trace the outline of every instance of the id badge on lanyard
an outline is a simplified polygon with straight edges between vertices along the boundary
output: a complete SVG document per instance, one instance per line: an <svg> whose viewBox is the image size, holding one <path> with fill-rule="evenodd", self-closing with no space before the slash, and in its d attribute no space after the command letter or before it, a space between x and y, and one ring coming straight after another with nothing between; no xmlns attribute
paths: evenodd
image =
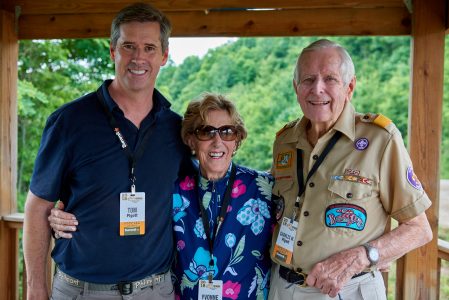
<svg viewBox="0 0 449 300"><path fill-rule="evenodd" d="M276 243L273 250L272 257L276 258L280 261L287 263L285 264L290 264L292 260L294 244L297 228L298 230L298 222L292 219L284 217L277 237Z"/></svg>
<svg viewBox="0 0 449 300"><path fill-rule="evenodd" d="M137 235L145 235L145 192L136 192L134 193L120 193L120 236Z"/></svg>
<svg viewBox="0 0 449 300"><path fill-rule="evenodd" d="M136 192L135 182L136 182L135 172L136 162L142 155L152 133L154 126L147 130L138 149L136 149L135 153L132 153L125 138L122 134L115 118L107 106L100 86L97 92L97 99L103 107L105 113L108 117L109 123L117 139L120 143L121 147L128 159L130 168L131 192L124 192L120 193L120 227L119 232L120 236L137 235L145 235L145 192Z"/></svg>
<svg viewBox="0 0 449 300"><path fill-rule="evenodd" d="M211 282L208 280L199 280L198 296L198 300L222 300L223 285L223 281L221 280L212 280Z"/></svg>

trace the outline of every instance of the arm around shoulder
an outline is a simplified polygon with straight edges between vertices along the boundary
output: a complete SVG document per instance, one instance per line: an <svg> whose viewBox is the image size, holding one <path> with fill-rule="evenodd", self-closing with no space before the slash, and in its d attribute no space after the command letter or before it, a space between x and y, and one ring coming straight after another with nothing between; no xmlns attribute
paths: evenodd
<svg viewBox="0 0 449 300"><path fill-rule="evenodd" d="M27 299L48 299L46 279L46 271L47 255L49 250L50 238L50 228L47 220L54 203L41 198L35 195L30 191L28 194L25 205L25 213L23 235L23 243L24 255L27 272L27 280L28 292Z"/></svg>

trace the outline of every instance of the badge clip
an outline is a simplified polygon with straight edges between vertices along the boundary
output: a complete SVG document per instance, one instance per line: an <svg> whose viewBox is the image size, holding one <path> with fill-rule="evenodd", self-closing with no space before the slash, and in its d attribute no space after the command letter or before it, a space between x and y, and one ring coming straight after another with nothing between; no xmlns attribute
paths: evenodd
<svg viewBox="0 0 449 300"><path fill-rule="evenodd" d="M131 194L135 195L134 194L136 193L136 189L134 184L132 184L131 187Z"/></svg>

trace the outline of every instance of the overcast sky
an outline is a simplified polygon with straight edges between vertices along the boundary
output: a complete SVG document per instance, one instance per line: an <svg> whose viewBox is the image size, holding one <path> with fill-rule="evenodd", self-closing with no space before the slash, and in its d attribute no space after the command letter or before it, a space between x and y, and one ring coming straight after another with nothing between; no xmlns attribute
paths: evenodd
<svg viewBox="0 0 449 300"><path fill-rule="evenodd" d="M228 41L236 39L227 37L225 38L170 38L169 43L169 54L171 58L175 63L177 65L181 64L185 58L189 56L194 55L201 57L205 55L209 49L217 47L224 44Z"/></svg>

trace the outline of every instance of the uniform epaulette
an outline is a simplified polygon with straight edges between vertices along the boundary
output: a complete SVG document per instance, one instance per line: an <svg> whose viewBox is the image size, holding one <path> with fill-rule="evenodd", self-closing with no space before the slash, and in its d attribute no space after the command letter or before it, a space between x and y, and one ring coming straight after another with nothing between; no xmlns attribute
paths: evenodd
<svg viewBox="0 0 449 300"><path fill-rule="evenodd" d="M363 122L368 123L372 123L380 127L381 127L390 132L391 130L391 126L389 125L393 124L394 125L390 119L385 116L381 114L380 114L366 113L368 114L361 115L360 120Z"/></svg>
<svg viewBox="0 0 449 300"><path fill-rule="evenodd" d="M299 119L297 119L288 123L281 129L276 133L276 137L278 137L286 130L295 126Z"/></svg>

